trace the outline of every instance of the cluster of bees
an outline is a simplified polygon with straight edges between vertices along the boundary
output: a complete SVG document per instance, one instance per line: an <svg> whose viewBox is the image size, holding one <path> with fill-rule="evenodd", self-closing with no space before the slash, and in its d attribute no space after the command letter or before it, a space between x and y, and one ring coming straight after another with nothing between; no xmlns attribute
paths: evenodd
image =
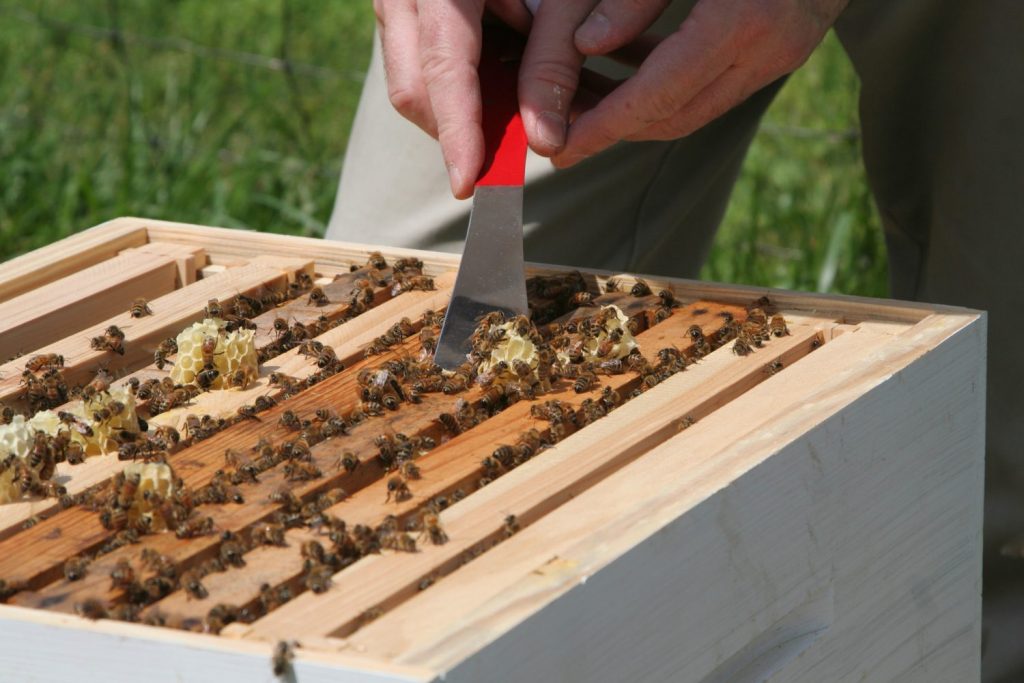
<svg viewBox="0 0 1024 683"><path fill-rule="evenodd" d="M50 409L65 404L72 394L61 371L64 366L64 356L57 354L41 354L29 358L21 376L21 383L24 387L28 403L33 412ZM5 406L4 413L4 423L9 423L14 413L13 409Z"/></svg>
<svg viewBox="0 0 1024 683"><path fill-rule="evenodd" d="M142 608L181 588L197 600L209 595L202 582L208 574L246 565L245 555L256 546L286 546L289 529L306 528L318 533L300 546L303 565L301 581L261 586L258 599L247 605L216 604L203 619L183 620L148 609L145 622L215 633L231 622L255 620L305 590L320 593L329 589L332 576L362 557L385 550L414 552L423 540L442 545L449 540L440 523L440 511L468 495L461 487L437 496L403 516L389 515L378 526L350 525L327 511L347 496L340 486L298 497L291 486L325 477L310 449L326 439L347 434L357 423L398 410L402 402L417 403L428 393L455 395L477 386L483 390L476 402L457 397L451 410L437 416L444 434L461 434L516 401L539 399L562 380L580 394L594 390L602 375L637 374L628 397L608 387L574 405L554 399L532 404L530 414L547 426L524 430L514 442L501 445L481 461L477 486L483 486L536 456L539 452L685 368L689 364L732 340L739 355L787 332L782 316L767 316L768 301L754 302L743 323L726 316L720 331L707 336L697 325L687 330L687 351L671 347L660 350L652 362L636 351L620 358L611 352L622 335L608 334L609 308L568 323L551 323L567 310L595 303L579 272L528 281L533 321L524 316L508 319L498 313L483 317L474 335L469 359L453 373L446 373L431 361L441 316L429 311L419 320L401 319L367 347L366 356L387 353L417 334L423 351L417 358L392 356L356 376L358 404L345 416L325 406L308 417L282 410L278 422L291 436L275 444L263 438L250 449L228 449L224 466L207 484L191 491L178 479L170 496L148 495L149 515L130 515L138 484L136 477L121 474L103 487L69 499L96 511L113 538L97 552L108 553L162 527L183 538L220 533L216 556L185 566L149 549L143 550L138 564L120 560L110 574L111 586L122 591L125 599L115 607L89 598L76 607L86 617L139 620ZM303 381L275 372L269 381L291 397L343 368L333 349L312 339L337 322L323 316L309 324L276 320L272 356L295 347L317 365L317 371ZM387 432L376 436L374 462L384 473L387 501L408 501L421 474L416 459L437 445L426 433L411 436ZM189 415L182 434L164 428L141 443L124 443L122 457L162 460L180 444L197 441L238 420L253 419L276 403L271 397L259 397L254 405L241 407L235 420ZM277 509L263 520L237 532L218 530L213 518L199 514L200 505L244 504L246 488L274 468L280 468L286 482L270 496ZM148 401L151 414L187 403L199 391L163 379L131 384L138 399ZM354 312L362 311L373 301L374 289L389 283L385 259L374 253L367 264L368 274L356 282L347 301ZM389 274L393 292L433 288L417 260L398 260ZM207 313L245 326L268 302L242 297L229 312L212 300ZM533 357L485 365L492 351L512 334L527 340L535 347ZM670 291L662 291L649 314L631 319L626 329L634 335L645 322L665 320L677 305ZM289 298L305 295L310 306L327 304L327 295L302 277L289 287ZM354 472L366 462L347 449L338 456L336 471ZM88 573L89 557L69 559L64 575L72 581ZM509 514L501 532L502 539L519 531L520 521ZM641 280L628 290L635 297L650 297L655 293ZM177 350L168 344L157 350L163 363ZM277 659L285 668L291 651L285 646ZM465 553L464 562L487 549L482 545ZM427 588L435 579L425 576L419 589Z"/></svg>
<svg viewBox="0 0 1024 683"><path fill-rule="evenodd" d="M279 317L274 320L275 340L258 352L261 362L304 344L327 331L344 323L367 310L374 302L376 288L391 285L397 289L394 294L411 289L433 289L433 280L422 275L422 261L415 259L397 259L388 273L388 263L379 252L372 252L363 267L352 265L352 272L364 270L366 274L354 281L351 289L344 299L343 314L331 318L322 314L314 321L303 323ZM306 304L321 306L331 302L323 288L315 285L308 275L306 279L300 278L293 283L289 295L295 297L308 292Z"/></svg>
<svg viewBox="0 0 1024 683"><path fill-rule="evenodd" d="M743 356L749 355L755 348L760 348L771 336L780 337L788 335L789 331L784 317L780 314L775 314L770 317L766 311L771 305L767 297L761 297L747 308L747 314L745 320L741 322L730 318L723 329L727 329L729 334L735 338L732 349L735 354Z"/></svg>

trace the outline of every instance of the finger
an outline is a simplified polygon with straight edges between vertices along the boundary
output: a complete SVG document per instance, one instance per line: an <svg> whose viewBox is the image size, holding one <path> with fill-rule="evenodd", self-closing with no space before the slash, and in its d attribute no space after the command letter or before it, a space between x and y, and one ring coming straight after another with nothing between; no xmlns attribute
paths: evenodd
<svg viewBox="0 0 1024 683"><path fill-rule="evenodd" d="M727 22L701 19L695 22L692 14L677 32L671 35L655 48L636 74L604 99L593 109L581 115L569 130L566 146L554 160L556 166L567 167L676 114L698 93L715 80L735 61L735 48Z"/></svg>
<svg viewBox="0 0 1024 683"><path fill-rule="evenodd" d="M561 0L542 3L534 20L520 67L518 96L525 129L531 148L541 155L549 156L559 151L564 144L570 106L576 93L583 57L573 45L572 35L592 5L592 0Z"/></svg>
<svg viewBox="0 0 1024 683"><path fill-rule="evenodd" d="M420 65L433 113L437 123L437 131L449 177L452 191L457 199L471 196L474 183L484 160L484 144L481 123L481 99L477 69L480 55L483 0L418 0Z"/></svg>
<svg viewBox="0 0 1024 683"><path fill-rule="evenodd" d="M429 97L423 81L419 58L418 20L415 6L410 2L393 2L386 4L379 2L374 4L378 12L378 30L381 40L387 90L390 103L401 115L411 121L433 137L437 138L437 126L430 105Z"/></svg>
<svg viewBox="0 0 1024 683"><path fill-rule="evenodd" d="M670 118L652 125L625 138L630 141L667 140L688 136L746 100L757 89L750 86L751 76L745 68L732 67L699 93L684 107Z"/></svg>
<svg viewBox="0 0 1024 683"><path fill-rule="evenodd" d="M669 4L669 0L602 0L575 33L575 45L584 55L601 55L625 46L633 41L651 26Z"/></svg>

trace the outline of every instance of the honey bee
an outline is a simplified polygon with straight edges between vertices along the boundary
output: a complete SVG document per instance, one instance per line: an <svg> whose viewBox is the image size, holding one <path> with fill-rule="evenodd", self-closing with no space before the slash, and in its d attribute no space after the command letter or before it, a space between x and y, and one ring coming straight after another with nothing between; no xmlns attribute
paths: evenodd
<svg viewBox="0 0 1024 683"><path fill-rule="evenodd" d="M420 525L424 533L426 533L434 545L441 545L447 542L449 539L446 533L441 526L438 514L433 510L428 508L421 513L420 520Z"/></svg>
<svg viewBox="0 0 1024 683"><path fill-rule="evenodd" d="M346 472L351 473L359 466L359 459L350 451L344 451L338 459L338 468L344 468Z"/></svg>
<svg viewBox="0 0 1024 683"><path fill-rule="evenodd" d="M322 306L330 302L321 286L315 286L310 291L307 300L307 305Z"/></svg>
<svg viewBox="0 0 1024 683"><path fill-rule="evenodd" d="M205 308L205 318L223 318L224 313L222 305L217 298L210 298Z"/></svg>
<svg viewBox="0 0 1024 683"><path fill-rule="evenodd" d="M433 291L435 287L433 278L422 275L416 275L405 278L400 291L412 291L416 290L423 291Z"/></svg>
<svg viewBox="0 0 1024 683"><path fill-rule="evenodd" d="M732 348L733 353L740 356L745 356L750 354L753 350L752 346L743 336L735 338Z"/></svg>
<svg viewBox="0 0 1024 683"><path fill-rule="evenodd" d="M254 405L244 405L237 408L236 414L243 419L249 419L257 421L261 421Z"/></svg>
<svg viewBox="0 0 1024 683"><path fill-rule="evenodd" d="M330 566L322 564L314 564L307 573L304 579L304 583L308 589L317 594L325 593L330 587L333 571Z"/></svg>
<svg viewBox="0 0 1024 683"><path fill-rule="evenodd" d="M515 514L510 514L505 517L503 528L503 534L506 538L512 536L520 530L520 525Z"/></svg>
<svg viewBox="0 0 1024 683"><path fill-rule="evenodd" d="M276 645L273 652L271 663L272 671L275 676L282 678L292 669L291 662L294 658L293 647L291 643L281 640Z"/></svg>
<svg viewBox="0 0 1024 683"><path fill-rule="evenodd" d="M594 388L598 380L596 375L591 372L584 372L577 377L573 385L573 388L576 393L584 393Z"/></svg>
<svg viewBox="0 0 1024 683"><path fill-rule="evenodd" d="M283 471L286 479L290 481L305 481L315 479L321 477L322 473L320 469L311 463L300 461L290 461L285 463Z"/></svg>
<svg viewBox="0 0 1024 683"><path fill-rule="evenodd" d="M124 345L125 334L116 326L110 325L103 334L90 339L90 346L93 350L104 351L110 351L123 356L125 352Z"/></svg>
<svg viewBox="0 0 1024 683"><path fill-rule="evenodd" d="M469 378L467 375L457 372L445 380L442 387L442 392L448 395L460 392L466 389L469 383Z"/></svg>
<svg viewBox="0 0 1024 683"><path fill-rule="evenodd" d="M385 502L390 501L393 495L396 502L402 502L412 498L412 493L403 477L399 476L393 476L387 480L387 496Z"/></svg>
<svg viewBox="0 0 1024 683"><path fill-rule="evenodd" d="M64 367L64 356L54 353L44 354L34 355L26 361L25 369L34 373L50 368L60 368Z"/></svg>
<svg viewBox="0 0 1024 683"><path fill-rule="evenodd" d="M215 336L205 335L201 344L201 352L202 362L204 366L210 367L214 367L214 356L219 354L215 354L219 339Z"/></svg>
<svg viewBox="0 0 1024 683"><path fill-rule="evenodd" d="M61 423L73 429L84 436L89 437L93 436L94 432L90 425L83 421L77 416L66 411L58 411L57 415Z"/></svg>
<svg viewBox="0 0 1024 683"><path fill-rule="evenodd" d="M130 315L134 318L140 318L148 315L152 315L153 313L146 299L141 297L135 299L130 309Z"/></svg>
<svg viewBox="0 0 1024 683"><path fill-rule="evenodd" d="M208 591L202 583L202 573L197 569L192 569L187 571L182 575L180 580L181 586L190 597L197 599L205 599L208 595Z"/></svg>
<svg viewBox="0 0 1024 683"><path fill-rule="evenodd" d="M88 565L91 559L81 556L74 556L66 560L63 569L65 577L68 581L77 581L81 579L86 575Z"/></svg>
<svg viewBox="0 0 1024 683"><path fill-rule="evenodd" d="M215 523L212 517L196 516L178 525L174 532L179 539L183 539L212 534L214 530Z"/></svg>
<svg viewBox="0 0 1024 683"><path fill-rule="evenodd" d="M255 399L254 404L258 411L261 412L269 409L277 404L276 400L272 396L266 395L259 396Z"/></svg>
<svg viewBox="0 0 1024 683"><path fill-rule="evenodd" d="M785 319L782 315L775 315L770 319L769 328L771 334L776 337L788 336L789 332Z"/></svg>
<svg viewBox="0 0 1024 683"><path fill-rule="evenodd" d="M136 576L133 568L127 559L121 558L110 572L111 584L111 590L119 589L120 590L126 590L135 583Z"/></svg>
<svg viewBox="0 0 1024 683"><path fill-rule="evenodd" d="M89 598L81 602L75 604L75 612L81 617L92 620L96 620L108 617L108 613L106 608L102 602L94 598Z"/></svg>
<svg viewBox="0 0 1024 683"><path fill-rule="evenodd" d="M333 348L329 346L323 345L317 356L317 366L321 369L323 369L334 366L339 363L339 361Z"/></svg>
<svg viewBox="0 0 1024 683"><path fill-rule="evenodd" d="M765 366L764 370L765 374L770 376L776 374L783 369L783 361L777 359Z"/></svg>
<svg viewBox="0 0 1024 683"><path fill-rule="evenodd" d="M195 381L197 386L204 390L208 390L213 387L213 386L220 374L219 370L211 365L209 365L195 375Z"/></svg>
<svg viewBox="0 0 1024 683"><path fill-rule="evenodd" d="M637 279L636 283L631 287L630 294L635 297L642 297L651 295L652 291L649 285L643 279Z"/></svg>
<svg viewBox="0 0 1024 683"><path fill-rule="evenodd" d="M282 546L286 545L285 538L285 528L282 524L264 522L252 527L250 531L250 541L251 545L269 545Z"/></svg>
<svg viewBox="0 0 1024 683"><path fill-rule="evenodd" d="M279 425L289 430L296 431L302 429L302 422L294 412L290 410L286 410L281 413L279 420Z"/></svg>
<svg viewBox="0 0 1024 683"><path fill-rule="evenodd" d="M239 541L233 538L225 541L221 544L219 553L221 561L227 566L244 567L246 563L244 558L245 546Z"/></svg>
<svg viewBox="0 0 1024 683"><path fill-rule="evenodd" d="M399 466L398 470L401 475L407 479L417 480L421 478L422 474L418 465L411 461L406 461L402 462Z"/></svg>

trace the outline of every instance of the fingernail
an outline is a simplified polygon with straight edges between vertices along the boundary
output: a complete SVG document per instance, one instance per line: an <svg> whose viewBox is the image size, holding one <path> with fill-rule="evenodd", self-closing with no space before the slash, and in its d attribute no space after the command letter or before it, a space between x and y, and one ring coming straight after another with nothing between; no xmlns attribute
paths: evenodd
<svg viewBox="0 0 1024 683"><path fill-rule="evenodd" d="M608 35L611 27L608 17L596 11L591 13L587 19L579 28L575 33L575 37L577 44L593 46L599 45Z"/></svg>
<svg viewBox="0 0 1024 683"><path fill-rule="evenodd" d="M554 149L560 148L564 145L566 128L564 118L555 112L549 111L544 111L538 115L535 124L535 133L537 137L547 145Z"/></svg>
<svg viewBox="0 0 1024 683"><path fill-rule="evenodd" d="M451 187L453 194L457 195L460 191L462 186L462 175L457 166L453 163L450 162L446 164L450 180Z"/></svg>

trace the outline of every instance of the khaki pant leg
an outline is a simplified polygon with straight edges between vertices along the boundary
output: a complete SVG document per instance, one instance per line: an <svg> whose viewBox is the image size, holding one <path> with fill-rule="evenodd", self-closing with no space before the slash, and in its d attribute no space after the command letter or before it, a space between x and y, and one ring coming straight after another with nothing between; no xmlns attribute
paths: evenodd
<svg viewBox="0 0 1024 683"><path fill-rule="evenodd" d="M528 260L572 266L690 277L696 276L706 256L759 119L781 85L781 80L752 97L749 101L696 134L680 141L622 144L569 170L555 171L546 159L529 154L524 206L525 255ZM377 41L352 131L336 202L326 235L329 239L460 252L472 202L451 199L438 144L398 115L388 102L379 47ZM690 3L676 3L655 31L665 34L681 22Z"/></svg>
<svg viewBox="0 0 1024 683"><path fill-rule="evenodd" d="M852 0L836 28L862 80L861 111L865 158L870 184L882 216L889 246L892 296L979 308L989 311L989 349L984 574L986 654L983 658L984 681L1024 681L1024 560L1000 557L999 548L1009 537L1024 534L1024 362L1020 346L1024 323L1024 166L1024 3L1016 0Z"/></svg>

